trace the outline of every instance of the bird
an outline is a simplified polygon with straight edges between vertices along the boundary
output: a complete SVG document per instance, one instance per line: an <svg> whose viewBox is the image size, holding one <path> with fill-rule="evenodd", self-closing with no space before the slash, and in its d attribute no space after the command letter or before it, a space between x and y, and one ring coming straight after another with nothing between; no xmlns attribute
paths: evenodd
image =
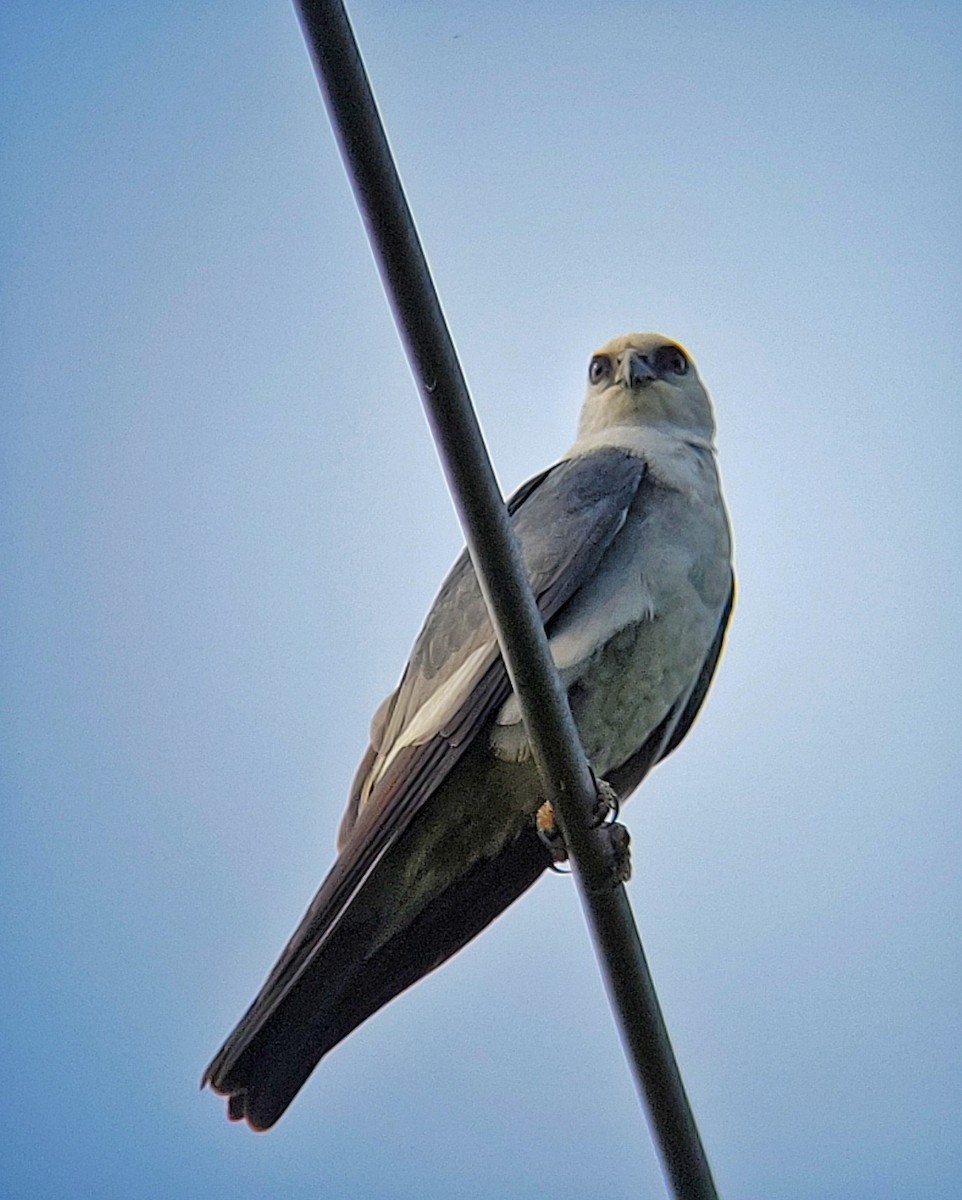
<svg viewBox="0 0 962 1200"><path fill-rule="evenodd" d="M336 837L337 857L262 988L204 1072L202 1083L227 1098L227 1116L262 1132L277 1123L322 1057L376 1011L461 949L536 881L557 856L540 824L547 799L469 555L464 550L445 579L415 642L397 687L377 709ZM592 770L621 801L681 742L701 708L721 654L734 599L732 537L717 465L713 406L693 360L682 344L656 332L614 337L590 356L586 392L573 445L558 461L522 485L507 502L510 518L555 662Z"/></svg>

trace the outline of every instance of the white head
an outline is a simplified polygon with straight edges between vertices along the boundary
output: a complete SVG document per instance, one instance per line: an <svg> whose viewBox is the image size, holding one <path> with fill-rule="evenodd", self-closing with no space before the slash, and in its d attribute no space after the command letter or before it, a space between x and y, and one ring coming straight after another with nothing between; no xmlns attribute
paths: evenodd
<svg viewBox="0 0 962 1200"><path fill-rule="evenodd" d="M579 423L578 441L616 427L649 427L670 433L688 432L711 443L715 430L711 401L688 352L677 342L658 333L640 331L614 338L598 349L590 360L587 391Z"/></svg>

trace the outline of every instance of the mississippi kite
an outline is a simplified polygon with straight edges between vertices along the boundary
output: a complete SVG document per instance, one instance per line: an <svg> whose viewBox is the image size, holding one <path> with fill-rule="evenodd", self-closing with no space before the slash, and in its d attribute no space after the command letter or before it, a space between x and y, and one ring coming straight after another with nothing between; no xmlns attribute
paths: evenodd
<svg viewBox="0 0 962 1200"><path fill-rule="evenodd" d="M205 1072L203 1082L228 1098L228 1115L261 1131L277 1122L320 1059L367 1017L452 955L533 883L552 859L536 827L536 812L546 799L469 558L462 552L435 599L398 686L373 716L370 746L360 762L338 834L338 857L258 995ZM522 486L508 502L526 568L592 769L623 798L682 740L701 706L720 654L733 600L730 532L716 464L712 405L691 358L679 344L659 334L639 333L612 339L590 359L587 391L575 443L560 461Z"/></svg>

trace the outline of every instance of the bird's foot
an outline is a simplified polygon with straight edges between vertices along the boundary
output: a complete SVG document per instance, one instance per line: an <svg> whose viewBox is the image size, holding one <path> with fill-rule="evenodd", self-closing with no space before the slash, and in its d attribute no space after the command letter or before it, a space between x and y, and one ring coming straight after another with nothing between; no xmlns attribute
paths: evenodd
<svg viewBox="0 0 962 1200"><path fill-rule="evenodd" d="M535 816L535 822L538 835L551 857L553 869L558 869L559 864L565 863L568 858L568 853L560 827L555 819L553 804L549 801L545 801L538 809Z"/></svg>
<svg viewBox="0 0 962 1200"><path fill-rule="evenodd" d="M603 851L608 865L612 884L626 884L631 876L630 836L628 830L624 825L612 820L601 827Z"/></svg>
<svg viewBox="0 0 962 1200"><path fill-rule="evenodd" d="M604 825L610 825L616 822L620 811L620 802L617 792L606 780L593 775L596 789L596 798L592 822L592 827L598 827Z"/></svg>
<svg viewBox="0 0 962 1200"><path fill-rule="evenodd" d="M616 823L620 806L617 792L606 780L594 777L596 788L596 801L592 812L591 827L602 830L604 850L610 864L612 875L616 882L625 882L630 876L629 834L626 828ZM535 819L538 835L550 854L554 869L568 860L568 851L559 825L556 820L552 803L546 800L537 810Z"/></svg>
<svg viewBox="0 0 962 1200"><path fill-rule="evenodd" d="M620 811L620 800L613 786L599 776L593 776L596 788L596 801L593 825L600 832L603 852L607 862L612 884L627 883L631 875L630 836L626 827L617 821Z"/></svg>

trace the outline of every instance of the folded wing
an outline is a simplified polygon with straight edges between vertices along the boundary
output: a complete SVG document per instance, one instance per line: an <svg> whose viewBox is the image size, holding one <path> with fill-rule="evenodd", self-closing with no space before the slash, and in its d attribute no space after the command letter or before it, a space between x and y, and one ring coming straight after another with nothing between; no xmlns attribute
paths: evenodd
<svg viewBox="0 0 962 1200"><path fill-rule="evenodd" d="M380 709L372 729L372 743L362 760L339 834L339 856L254 1002L205 1072L203 1082L226 1094L244 1088L244 1063L251 1063L256 1041L294 990L304 991L303 980L332 942L349 908L386 855L472 745L475 738L510 693L510 686L470 559L463 552L446 579L417 640L397 690ZM645 474L645 462L622 449L608 448L561 462L522 486L508 503L525 566L546 627L593 572L621 527ZM440 945L411 964L421 974L459 947L514 897L507 894L492 912L490 901L450 944ZM392 961L380 999L359 1020L417 978L398 984L406 964ZM300 1065L297 1087L332 1041L330 1035L311 1046L306 1072ZM356 1013L331 1028L354 1027ZM312 1003L323 1002L323 993L311 986ZM244 1116L243 1104L232 1105L231 1116ZM345 1004L344 995L331 991L332 1003ZM346 937L338 959L350 953Z"/></svg>

